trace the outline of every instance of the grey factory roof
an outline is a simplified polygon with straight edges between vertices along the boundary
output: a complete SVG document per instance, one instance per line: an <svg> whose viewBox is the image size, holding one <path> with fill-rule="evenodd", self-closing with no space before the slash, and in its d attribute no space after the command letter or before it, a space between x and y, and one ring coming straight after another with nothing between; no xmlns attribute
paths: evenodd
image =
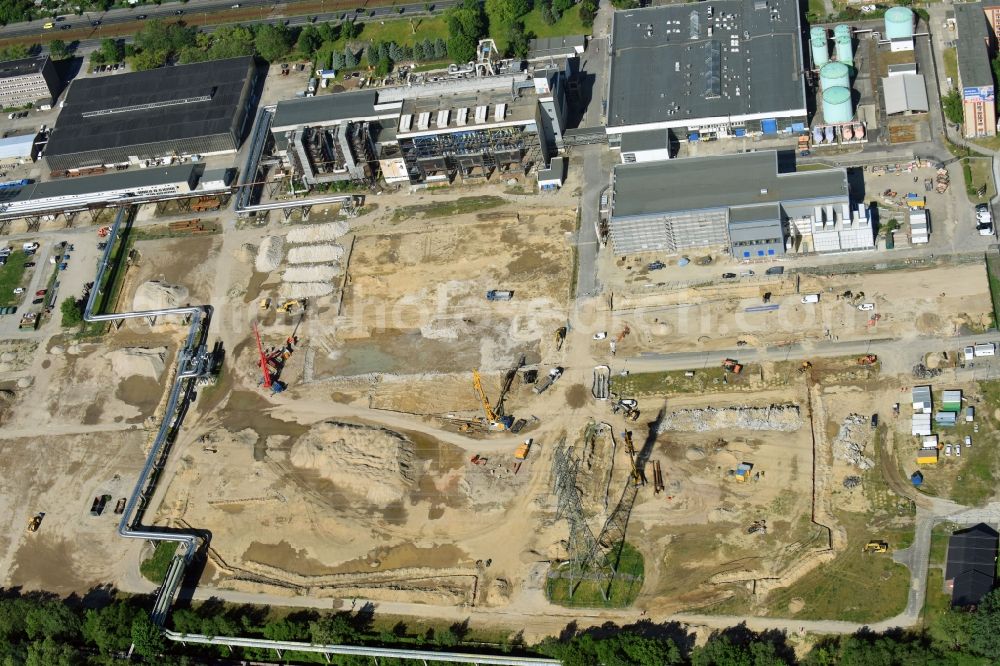
<svg viewBox="0 0 1000 666"><path fill-rule="evenodd" d="M581 53L585 50L586 40L586 35L576 35L572 36L530 39L528 58L534 60L549 57L556 57Z"/></svg>
<svg viewBox="0 0 1000 666"><path fill-rule="evenodd" d="M316 124L329 123L342 120L376 117L375 107L378 94L375 90L361 90L357 91L328 94L282 101L277 104L272 126L275 131Z"/></svg>
<svg viewBox="0 0 1000 666"><path fill-rule="evenodd" d="M252 57L241 57L110 76L77 79L70 87L55 128L52 132L45 152L47 156L71 154L110 148L192 138L229 133L241 105L242 93L255 65Z"/></svg>
<svg viewBox="0 0 1000 666"><path fill-rule="evenodd" d="M776 150L752 153L681 159L659 162L617 165L614 170L614 199L613 216L617 218L729 207L754 206L773 203L848 196L846 170L836 169L791 173L778 173Z"/></svg>
<svg viewBox="0 0 1000 666"><path fill-rule="evenodd" d="M992 71L986 44L988 37L988 27L982 3L954 4L958 39L956 40L959 75L962 87L978 87L994 85Z"/></svg>
<svg viewBox="0 0 1000 666"><path fill-rule="evenodd" d="M190 180L193 171L203 169L204 165L199 163L142 169L133 169L96 176L60 179L46 182L35 182L22 187L0 190L0 204L16 201L64 196L78 196L145 186L186 182Z"/></svg>
<svg viewBox="0 0 1000 666"><path fill-rule="evenodd" d="M929 110L924 79L923 75L906 74L892 76L882 79L886 113L890 115L907 111L916 111L925 112Z"/></svg>
<svg viewBox="0 0 1000 666"><path fill-rule="evenodd" d="M675 122L702 118L785 112L806 109L798 9L794 0L715 0L708 2L673 5L621 11L614 14L607 126L612 127L661 122Z"/></svg>
<svg viewBox="0 0 1000 666"><path fill-rule="evenodd" d="M775 203L767 203L731 208L729 218L731 222L736 223L766 221L775 221L780 219L780 212L779 205L776 201Z"/></svg>
<svg viewBox="0 0 1000 666"><path fill-rule="evenodd" d="M7 78L32 74L40 72L48 60L47 56L35 57L0 62L0 78Z"/></svg>
<svg viewBox="0 0 1000 666"><path fill-rule="evenodd" d="M622 135L620 150L623 153L666 148L669 144L669 131L666 129L658 129L626 133Z"/></svg>

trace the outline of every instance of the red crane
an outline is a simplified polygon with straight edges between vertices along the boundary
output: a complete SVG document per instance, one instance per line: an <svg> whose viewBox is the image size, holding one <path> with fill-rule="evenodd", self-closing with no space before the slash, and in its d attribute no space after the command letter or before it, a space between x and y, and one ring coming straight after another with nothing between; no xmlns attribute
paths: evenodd
<svg viewBox="0 0 1000 666"><path fill-rule="evenodd" d="M256 320L254 321L253 326L260 359L259 362L263 377L263 384L265 388L272 388L272 383L271 373L268 365L268 358L264 353Z"/></svg>

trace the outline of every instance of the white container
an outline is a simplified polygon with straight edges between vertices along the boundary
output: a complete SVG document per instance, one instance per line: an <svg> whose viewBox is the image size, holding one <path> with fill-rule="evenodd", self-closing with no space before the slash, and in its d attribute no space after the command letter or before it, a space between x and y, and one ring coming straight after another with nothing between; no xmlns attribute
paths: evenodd
<svg viewBox="0 0 1000 666"><path fill-rule="evenodd" d="M805 294L801 299L801 303L806 304L811 304L818 303L820 299L820 294Z"/></svg>

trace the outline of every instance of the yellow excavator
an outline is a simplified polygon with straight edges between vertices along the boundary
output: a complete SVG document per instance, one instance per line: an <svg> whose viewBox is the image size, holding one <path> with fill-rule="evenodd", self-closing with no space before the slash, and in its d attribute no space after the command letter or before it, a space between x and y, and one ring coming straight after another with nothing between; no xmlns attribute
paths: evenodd
<svg viewBox="0 0 1000 666"><path fill-rule="evenodd" d="M473 370L473 386L481 402L483 408L484 414L491 429L502 431L508 430L513 423L513 417L509 416L502 417L496 414L482 386L480 375L477 370Z"/></svg>

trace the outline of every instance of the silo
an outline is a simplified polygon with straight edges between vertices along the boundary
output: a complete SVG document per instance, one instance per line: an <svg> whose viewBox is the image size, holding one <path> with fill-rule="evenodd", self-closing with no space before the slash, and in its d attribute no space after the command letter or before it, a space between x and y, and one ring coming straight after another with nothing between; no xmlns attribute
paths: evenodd
<svg viewBox="0 0 1000 666"><path fill-rule="evenodd" d="M843 87L833 87L825 90L822 95L823 105L823 118L826 123L845 123L851 121L853 114L851 92L849 88Z"/></svg>
<svg viewBox="0 0 1000 666"><path fill-rule="evenodd" d="M915 16L913 11L908 8L900 6L895 6L886 11L884 16L885 32L885 37L890 40L899 39L912 39L914 32Z"/></svg>
<svg viewBox="0 0 1000 666"><path fill-rule="evenodd" d="M853 45L851 36L841 36L836 37L835 41L837 60L842 63L849 66L853 66Z"/></svg>
<svg viewBox="0 0 1000 666"><path fill-rule="evenodd" d="M821 91L833 87L850 87L850 71L847 65L840 62L829 62L819 70Z"/></svg>
<svg viewBox="0 0 1000 666"><path fill-rule="evenodd" d="M848 25L844 24L837 24L834 29L834 37L835 39L842 36L850 37L852 34L851 29Z"/></svg>
<svg viewBox="0 0 1000 666"><path fill-rule="evenodd" d="M820 68L829 61L829 48L827 34L825 28L815 26L810 29L810 44L814 68Z"/></svg>

